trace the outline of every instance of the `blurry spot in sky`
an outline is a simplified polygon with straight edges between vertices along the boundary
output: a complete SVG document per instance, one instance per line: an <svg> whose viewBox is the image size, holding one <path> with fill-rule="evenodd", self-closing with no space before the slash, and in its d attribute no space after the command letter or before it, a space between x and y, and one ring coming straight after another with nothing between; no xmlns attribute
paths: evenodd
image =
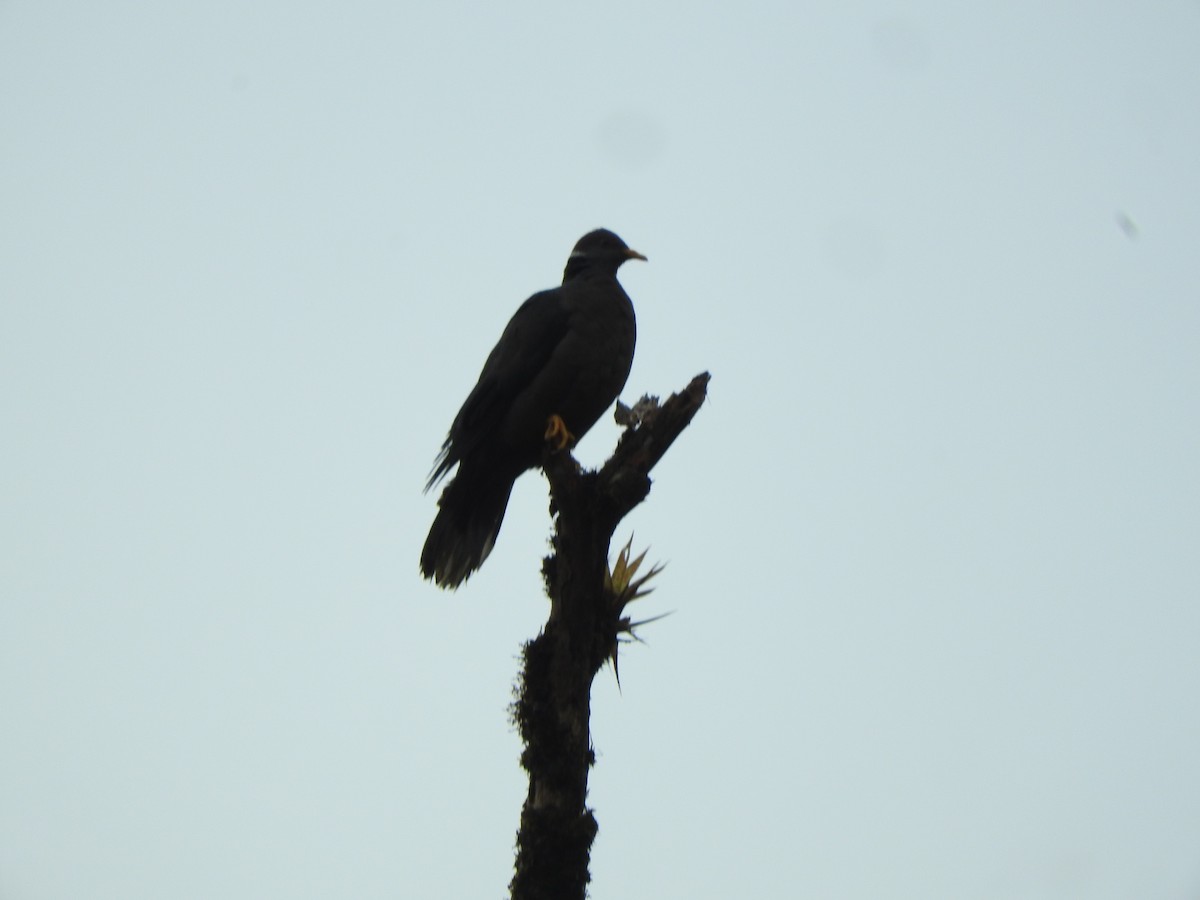
<svg viewBox="0 0 1200 900"><path fill-rule="evenodd" d="M643 168L652 164L661 157L666 141L665 133L658 120L644 113L630 110L621 110L610 114L600 122L596 132L596 141L599 149L606 161L616 166L627 169Z"/></svg>
<svg viewBox="0 0 1200 900"><path fill-rule="evenodd" d="M1118 210L1115 216L1115 220L1127 238L1131 240L1137 240L1140 236L1140 232L1137 225L1126 212Z"/></svg>
<svg viewBox="0 0 1200 900"><path fill-rule="evenodd" d="M901 17L894 17L879 22L871 30L872 47L876 56L887 68L898 71L915 72L923 71L929 65L930 49L920 30L910 21Z"/></svg>

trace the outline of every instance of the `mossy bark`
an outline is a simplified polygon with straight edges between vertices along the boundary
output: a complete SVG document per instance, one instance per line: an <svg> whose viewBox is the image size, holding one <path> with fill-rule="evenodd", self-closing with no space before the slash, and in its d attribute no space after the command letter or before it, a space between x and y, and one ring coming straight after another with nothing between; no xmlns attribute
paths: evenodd
<svg viewBox="0 0 1200 900"><path fill-rule="evenodd" d="M543 573L552 608L541 634L523 647L523 667L513 711L525 748L520 761L529 774L529 788L521 817L514 877L510 885L512 900L583 900L586 894L590 849L599 826L587 803L587 774L595 759L590 736L590 691L593 679L606 660L615 656L619 634L629 626L622 618L623 601L612 596L605 586L611 539L620 521L647 496L651 485L649 473L690 422L706 397L709 374L703 373L661 405L648 398L637 407L611 458L599 470L583 472L569 453L547 453L543 466L550 484L555 529L552 554L543 561Z"/></svg>

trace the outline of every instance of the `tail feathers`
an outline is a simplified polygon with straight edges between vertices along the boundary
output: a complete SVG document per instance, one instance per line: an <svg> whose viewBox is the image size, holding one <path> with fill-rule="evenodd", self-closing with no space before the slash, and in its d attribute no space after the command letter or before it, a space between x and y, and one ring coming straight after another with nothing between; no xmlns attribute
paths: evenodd
<svg viewBox="0 0 1200 900"><path fill-rule="evenodd" d="M480 567L491 551L501 526L515 478L508 478L491 472L478 475L461 468L445 489L439 501L439 510L421 553L421 570L424 577L445 588L455 589Z"/></svg>

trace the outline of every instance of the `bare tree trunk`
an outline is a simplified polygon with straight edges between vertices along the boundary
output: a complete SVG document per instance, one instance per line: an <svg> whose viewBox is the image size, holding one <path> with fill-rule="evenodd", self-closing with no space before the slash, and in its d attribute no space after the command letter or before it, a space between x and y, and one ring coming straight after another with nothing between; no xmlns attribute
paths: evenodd
<svg viewBox="0 0 1200 900"><path fill-rule="evenodd" d="M649 397L635 407L613 455L599 471L582 472L570 453L548 454L543 465L551 486L551 512L557 516L552 554L544 560L543 571L551 604L550 616L540 635L523 647L524 666L513 711L525 746L521 761L529 776L529 789L521 817L514 877L510 885L512 900L583 900L586 893L590 848L599 826L586 804L588 771L595 759L590 740L590 689L594 677L607 659L616 657L618 637L632 627L622 613L634 591L607 584L610 541L620 521L649 494L651 470L689 423L705 399L709 375L704 372L661 405Z"/></svg>

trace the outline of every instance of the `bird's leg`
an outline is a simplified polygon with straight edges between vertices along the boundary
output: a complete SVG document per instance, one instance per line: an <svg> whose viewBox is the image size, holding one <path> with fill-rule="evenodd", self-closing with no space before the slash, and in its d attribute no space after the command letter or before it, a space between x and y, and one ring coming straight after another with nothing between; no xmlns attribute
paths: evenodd
<svg viewBox="0 0 1200 900"><path fill-rule="evenodd" d="M553 414L548 418L544 439L553 446L556 451L567 449L575 444L576 438L568 429L563 419L557 414Z"/></svg>

